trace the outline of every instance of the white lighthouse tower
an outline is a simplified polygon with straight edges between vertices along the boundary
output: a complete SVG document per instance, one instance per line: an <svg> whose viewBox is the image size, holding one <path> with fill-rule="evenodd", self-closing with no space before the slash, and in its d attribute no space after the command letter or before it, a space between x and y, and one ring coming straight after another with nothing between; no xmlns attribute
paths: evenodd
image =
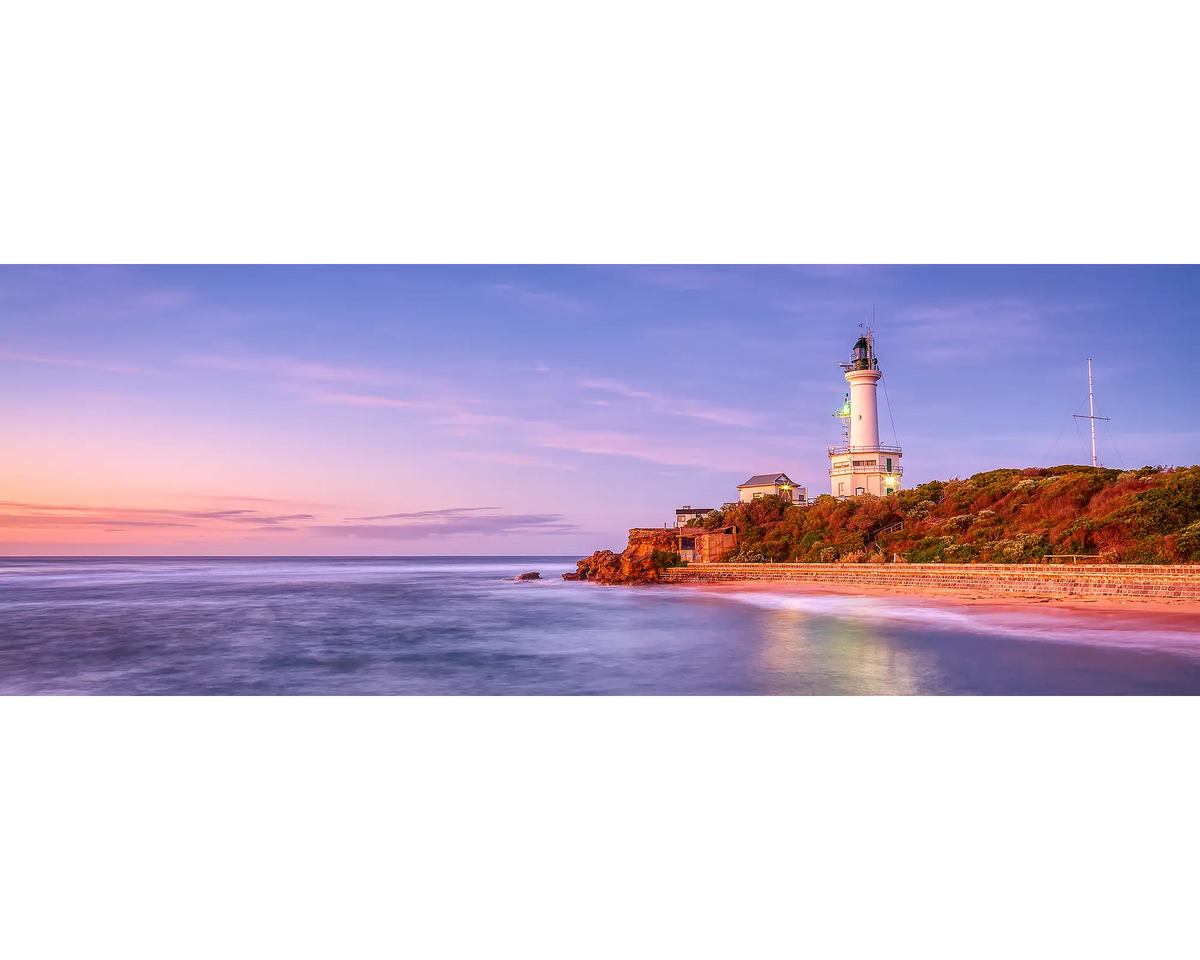
<svg viewBox="0 0 1200 960"><path fill-rule="evenodd" d="M834 414L849 423L841 446L829 447L831 492L836 498L869 494L881 497L899 490L903 469L901 465L902 449L898 446L880 445L877 400L877 385L881 377L875 352L873 329L866 329L854 346L850 363L840 363L850 387L848 404Z"/></svg>

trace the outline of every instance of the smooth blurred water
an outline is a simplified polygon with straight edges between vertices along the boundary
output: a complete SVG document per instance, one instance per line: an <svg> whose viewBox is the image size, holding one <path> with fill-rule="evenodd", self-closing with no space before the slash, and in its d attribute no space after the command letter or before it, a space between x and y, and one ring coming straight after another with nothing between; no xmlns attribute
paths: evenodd
<svg viewBox="0 0 1200 960"><path fill-rule="evenodd" d="M607 587L561 581L573 558L0 559L0 693L15 694L1200 694L1200 636L1182 629L1147 632L1132 621L1115 625L1050 611L939 607L899 598L813 596L671 587ZM529 570L541 571L543 582L516 582L505 579Z"/></svg>

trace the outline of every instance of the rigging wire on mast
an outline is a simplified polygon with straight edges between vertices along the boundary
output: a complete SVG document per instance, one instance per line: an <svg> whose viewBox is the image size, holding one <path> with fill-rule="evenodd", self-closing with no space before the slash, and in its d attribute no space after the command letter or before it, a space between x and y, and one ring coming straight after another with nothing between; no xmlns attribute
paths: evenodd
<svg viewBox="0 0 1200 960"><path fill-rule="evenodd" d="M1082 453L1085 459L1087 458L1087 443L1082 434L1078 419L1074 420L1077 432L1077 436L1081 446Z"/></svg>
<svg viewBox="0 0 1200 960"><path fill-rule="evenodd" d="M1041 459L1046 462L1046 466L1050 465L1048 461L1050 455L1057 444L1065 433L1065 424L1064 424L1055 440L1047 450ZM1075 413L1077 413L1087 401L1083 400L1077 407ZM1078 434L1078 422L1072 419L1072 422L1076 425ZM1080 433L1080 439L1082 444L1082 436Z"/></svg>
<svg viewBox="0 0 1200 960"><path fill-rule="evenodd" d="M1124 461L1115 440L1115 436L1112 432L1110 426L1111 419L1107 417L1106 413L1098 401L1095 406L1105 421L1105 430L1121 465L1122 469L1125 469Z"/></svg>
<svg viewBox="0 0 1200 960"><path fill-rule="evenodd" d="M885 394L885 400L887 403L889 415L893 431L893 438L895 446L899 446L898 439L898 435L895 428L894 419L886 385L886 380L881 374L881 384L883 385Z"/></svg>
<svg viewBox="0 0 1200 960"><path fill-rule="evenodd" d="M896 430L889 396L886 384L886 379L880 371L880 382L884 389L886 401L893 433L893 441L896 446L899 446L898 439L898 435ZM871 326L871 338L872 354L874 356L876 335L875 330L875 305L872 303Z"/></svg>
<svg viewBox="0 0 1200 960"><path fill-rule="evenodd" d="M1056 446L1066 428L1064 427L1051 445L1041 459L1044 465L1048 467L1049 465L1049 457L1053 450Z"/></svg>
<svg viewBox="0 0 1200 960"><path fill-rule="evenodd" d="M1116 443L1115 438L1108 424L1105 424L1105 429L1107 434L1118 457L1120 463L1123 470L1126 469L1123 458Z"/></svg>
<svg viewBox="0 0 1200 960"><path fill-rule="evenodd" d="M1045 466L1049 467L1049 457L1055 447L1065 432L1065 424L1051 445L1047 450L1041 459Z"/></svg>

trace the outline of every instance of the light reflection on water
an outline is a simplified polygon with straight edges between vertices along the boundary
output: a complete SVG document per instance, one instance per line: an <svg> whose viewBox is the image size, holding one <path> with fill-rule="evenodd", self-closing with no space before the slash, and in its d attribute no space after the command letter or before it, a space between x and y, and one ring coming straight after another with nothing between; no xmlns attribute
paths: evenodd
<svg viewBox="0 0 1200 960"><path fill-rule="evenodd" d="M780 609L764 622L761 662L775 692L794 694L846 693L863 694L917 694L930 689L937 676L936 658L927 652L897 648L868 624L858 620L818 617L798 611Z"/></svg>
<svg viewBox="0 0 1200 960"><path fill-rule="evenodd" d="M0 560L0 692L135 694L875 694L969 693L1200 693L1200 645L1192 634L1154 636L1110 625L1098 628L1031 613L999 617L974 609L933 608L894 598L827 597L666 587L610 588L561 581L557 576L575 565L566 558ZM504 579L537 568L547 580L520 584Z"/></svg>

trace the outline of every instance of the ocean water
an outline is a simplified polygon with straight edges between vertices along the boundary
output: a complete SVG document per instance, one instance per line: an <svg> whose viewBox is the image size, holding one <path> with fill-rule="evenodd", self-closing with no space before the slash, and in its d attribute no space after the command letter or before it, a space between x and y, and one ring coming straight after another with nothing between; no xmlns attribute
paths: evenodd
<svg viewBox="0 0 1200 960"><path fill-rule="evenodd" d="M1188 629L1040 609L952 608L915 600L662 587L617 588L561 581L560 574L575 567L571 558L0 559L0 692L7 694L419 694L718 694L1200 694L1200 636ZM538 569L545 580L519 583L507 578Z"/></svg>

